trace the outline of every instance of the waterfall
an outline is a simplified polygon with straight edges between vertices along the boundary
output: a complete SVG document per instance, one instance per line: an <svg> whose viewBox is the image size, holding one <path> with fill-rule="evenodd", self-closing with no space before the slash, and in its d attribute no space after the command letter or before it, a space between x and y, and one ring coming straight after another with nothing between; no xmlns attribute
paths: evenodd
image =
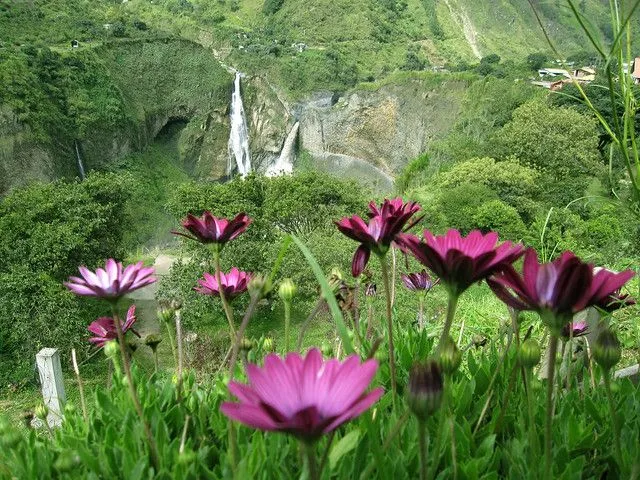
<svg viewBox="0 0 640 480"><path fill-rule="evenodd" d="M84 167L80 153L78 143L78 141L74 139L74 143L76 155L78 170L80 175L80 179L83 180L85 179L85 172Z"/></svg>
<svg viewBox="0 0 640 480"><path fill-rule="evenodd" d="M236 72L231 103L230 120L231 126L228 147L229 160L227 168L228 175L231 175L233 168L233 160L235 160L237 171L244 178L251 170L251 163L250 159L248 130L242 100L240 86L240 72Z"/></svg>
<svg viewBox="0 0 640 480"><path fill-rule="evenodd" d="M299 127L299 122L296 122L293 126L286 139L280 154L277 160L273 164L269 166L266 172L266 176L276 176L282 174L290 174L293 170L293 161L295 157L295 144Z"/></svg>

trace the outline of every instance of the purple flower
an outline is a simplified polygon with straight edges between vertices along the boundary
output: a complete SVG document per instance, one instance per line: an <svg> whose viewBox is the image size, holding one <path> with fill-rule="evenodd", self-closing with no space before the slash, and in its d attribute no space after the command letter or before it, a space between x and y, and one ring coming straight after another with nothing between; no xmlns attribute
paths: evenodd
<svg viewBox="0 0 640 480"><path fill-rule="evenodd" d="M220 410L227 416L251 427L263 430L287 432L307 441L317 440L321 435L332 431L344 423L360 415L379 399L383 392L381 388L365 393L378 367L377 361L372 359L361 364L357 355L348 356L342 363L336 359L324 360L319 350L314 348L310 350L304 359L297 353L289 353L285 360L274 354L267 355L263 369L250 363L247 367L248 385L235 382L229 382L229 390L238 399L240 403L224 402Z"/></svg>
<svg viewBox="0 0 640 480"><path fill-rule="evenodd" d="M619 289L614 292L594 305L605 312L610 313L621 308L631 306L636 304L635 300L627 294L622 294ZM593 271L594 275L597 275L600 271L605 270L611 273L618 273L611 270L600 268L602 267L596 267Z"/></svg>
<svg viewBox="0 0 640 480"><path fill-rule="evenodd" d="M96 336L89 338L89 342L96 344L97 347L102 348L106 342L117 339L117 333L114 319L110 317L100 317L89 325L88 330ZM132 328L134 323L136 322L135 309L135 305L131 305L128 310L125 322L121 326L123 334L130 330L139 337L141 336Z"/></svg>
<svg viewBox="0 0 640 480"><path fill-rule="evenodd" d="M422 292L426 293L432 288L439 283L440 279L436 279L434 283L430 276L424 268L421 272L408 274L401 274L402 280L407 289L417 292Z"/></svg>
<svg viewBox="0 0 640 480"><path fill-rule="evenodd" d="M569 322L574 314L588 307L606 303L612 294L618 291L634 274L632 270L616 273L603 269L594 274L592 265L583 262L571 252L565 252L553 262L540 264L534 249L526 249L522 275L518 274L511 266L487 281L493 291L506 304L520 311L529 310L538 312L543 320L559 335L564 325Z"/></svg>
<svg viewBox="0 0 640 480"><path fill-rule="evenodd" d="M247 291L249 281L251 280L252 274L238 270L238 268L233 267L228 274L220 271L220 280L225 298L230 300ZM198 283L201 287L194 287L194 290L202 294L207 295L219 296L219 292L218 283L215 276L209 273L204 273L204 279L199 279Z"/></svg>
<svg viewBox="0 0 640 480"><path fill-rule="evenodd" d="M484 279L508 266L522 255L523 248L520 244L515 245L507 241L497 246L498 236L494 231L485 235L476 229L463 238L458 230L451 229L445 235L435 236L428 230L424 230L422 242L417 236L410 234L400 234L398 243L401 247L415 256L417 260L432 271L442 282L453 295L458 296L474 283Z"/></svg>
<svg viewBox="0 0 640 480"><path fill-rule="evenodd" d="M213 216L210 211L205 211L201 217L196 217L192 214L188 214L186 219L181 222L182 225L190 234L175 231L171 232L200 242L204 244L218 244L221 246L234 239L244 232L252 221L244 212L238 214L237 216L230 220Z"/></svg>
<svg viewBox="0 0 640 480"><path fill-rule="evenodd" d="M372 252L379 256L385 255L392 243L407 225L407 223L416 212L420 210L420 206L413 202L403 203L401 198L391 200L385 200L380 208L372 202L369 206L370 210L368 224L359 216L346 217L335 223L340 231L348 237L361 243L354 255L352 262L352 274L355 278L362 273Z"/></svg>
<svg viewBox="0 0 640 480"><path fill-rule="evenodd" d="M561 336L565 339L575 338L581 336L588 334L588 325L586 321L578 321L576 322L570 322L564 325L561 332Z"/></svg>
<svg viewBox="0 0 640 480"><path fill-rule="evenodd" d="M142 262L130 265L123 269L122 263L117 262L113 259L107 259L105 269L99 268L94 273L83 266L78 267L82 278L70 276L68 282L64 282L64 285L77 295L98 297L108 299L117 299L124 295L155 282L156 278L152 276L154 273L154 269L150 267L144 267Z"/></svg>

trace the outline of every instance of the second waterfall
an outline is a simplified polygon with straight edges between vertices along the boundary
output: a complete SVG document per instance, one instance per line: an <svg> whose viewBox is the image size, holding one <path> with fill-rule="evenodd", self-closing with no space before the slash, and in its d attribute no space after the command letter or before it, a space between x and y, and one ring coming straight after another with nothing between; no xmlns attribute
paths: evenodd
<svg viewBox="0 0 640 480"><path fill-rule="evenodd" d="M244 177L251 172L251 164L249 146L249 138L247 124L242 99L240 85L240 80L241 76L240 72L236 72L235 77L230 110L230 134L228 146L229 160L227 168L227 172L229 176L232 174L234 167L233 163L235 159L235 165L240 176Z"/></svg>

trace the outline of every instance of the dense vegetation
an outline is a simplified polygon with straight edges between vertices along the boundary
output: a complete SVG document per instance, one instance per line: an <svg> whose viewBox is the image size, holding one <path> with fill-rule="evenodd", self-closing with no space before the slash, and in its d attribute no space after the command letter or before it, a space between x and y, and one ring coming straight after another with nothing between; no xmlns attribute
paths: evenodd
<svg viewBox="0 0 640 480"><path fill-rule="evenodd" d="M609 26L606 1L569 2L575 13L558 2L532 2L554 45L550 47L532 30L537 21L526 1L473 2L466 0L322 0L303 5L297 0L173 0L0 2L0 135L0 260L0 407L9 417L0 417L0 478L444 478L634 478L639 472L640 397L636 384L613 376L615 368L636 363L640 354L636 279L630 280L640 257L640 203L637 89L622 69L633 35L607 53L620 25ZM260 76L278 101L298 99L316 91L374 91L411 84L415 95L437 95L457 81L459 112L434 112L433 122L449 122L396 177L397 199L390 202L353 181L315 171L311 156L300 151L296 174L270 178L255 174L218 183L202 179L221 178L228 132L224 123L232 79L218 59ZM45 345L60 349L69 396L60 428L50 428L33 373L33 356ZM549 95L521 81L557 56L558 46L572 62L606 64L608 70L589 86L567 85L561 95ZM133 291L152 282L141 264L129 266L124 274L107 258L150 265L169 261L153 293ZM51 155L44 171L15 182L44 150ZM583 12L591 17L588 49L579 21ZM134 302L137 314L121 327L117 318ZM81 153L90 172L85 179L75 179ZM246 88L244 98L260 103L265 93ZM77 349L81 373L70 370L71 349ZM13 155L17 145L27 145L24 156Z"/></svg>

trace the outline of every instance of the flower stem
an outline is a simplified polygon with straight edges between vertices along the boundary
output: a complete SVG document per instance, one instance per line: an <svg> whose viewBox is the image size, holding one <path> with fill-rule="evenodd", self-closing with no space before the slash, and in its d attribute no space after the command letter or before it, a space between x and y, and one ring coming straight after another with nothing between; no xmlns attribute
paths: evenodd
<svg viewBox="0 0 640 480"><path fill-rule="evenodd" d="M424 309L424 297L423 295L419 295L419 300L418 321L418 325L420 330L422 330L425 328Z"/></svg>
<svg viewBox="0 0 640 480"><path fill-rule="evenodd" d="M620 427L617 417L614 400L611 389L610 372L605 370L603 378L605 389L607 396L612 426L612 430L614 435L614 444L617 460L621 473L623 473L623 460L620 439L621 434Z"/></svg>
<svg viewBox="0 0 640 480"><path fill-rule="evenodd" d="M458 300L458 295L453 293L449 293L448 303L447 314L443 331L440 338L436 354L439 354L441 349L449 335L450 330L452 325L455 314L456 309Z"/></svg>
<svg viewBox="0 0 640 480"><path fill-rule="evenodd" d="M146 438L149 445L151 461L154 468L155 472L159 472L159 457L156 443L149 425L144 416L144 413L138 397L131 371L128 354L126 350L125 340L115 302L111 304L113 318L116 329L123 364L123 368L126 376L130 394L136 411L143 425Z"/></svg>
<svg viewBox="0 0 640 480"><path fill-rule="evenodd" d="M428 452L428 433L426 429L426 422L419 420L418 423L419 447L420 465L420 480L427 480L427 472L428 468L427 464Z"/></svg>
<svg viewBox="0 0 640 480"><path fill-rule="evenodd" d="M385 440L382 447L382 451L387 451L389 448L392 442L402 429L404 425L410 417L411 411L407 409L394 425L392 429ZM376 462L380 460L380 459L374 457L365 470L360 475L360 480L368 480L372 473L375 468Z"/></svg>
<svg viewBox="0 0 640 480"><path fill-rule="evenodd" d="M385 256L379 256L381 265L383 281L385 289L387 325L388 329L389 345L389 355L393 400L394 409L397 402L396 368L395 363L395 356L393 340L392 304L391 299L391 292L387 262Z"/></svg>
<svg viewBox="0 0 640 480"><path fill-rule="evenodd" d="M303 442L304 449L306 455L309 472L309 480L320 480L320 471L319 471L315 453L314 445L313 443Z"/></svg>
<svg viewBox="0 0 640 480"><path fill-rule="evenodd" d="M172 332L168 322L165 324L167 331L169 339L173 357L176 364L177 366L178 360L175 344Z"/></svg>
<svg viewBox="0 0 640 480"><path fill-rule="evenodd" d="M534 409L532 385L532 368L524 368L525 375L524 379L525 383L528 417L529 424L528 426L529 442L529 450L531 466L535 465L538 457L538 441L536 433L536 427Z"/></svg>
<svg viewBox="0 0 640 480"><path fill-rule="evenodd" d="M558 341L558 336L553 332L551 332L549 347L547 370L547 395L545 435L545 473L544 478L552 478L552 431L553 409L553 396L554 384L555 362L557 353Z"/></svg>
<svg viewBox="0 0 640 480"><path fill-rule="evenodd" d="M80 397L81 406L84 420L86 425L89 423L86 402L84 392L84 388L77 361L75 347L72 351L72 362L75 375L76 375Z"/></svg>
<svg viewBox="0 0 640 480"><path fill-rule="evenodd" d="M177 371L177 386L178 398L181 398L182 391L183 371L183 357L184 359L183 350L182 330L181 319L181 311L176 309L175 314L176 335L177 349L178 358Z"/></svg>
<svg viewBox="0 0 640 480"><path fill-rule="evenodd" d="M224 294L224 290L221 281L220 253L216 250L214 250L214 259L216 279L219 294L223 307L226 316L230 327L230 334L232 338L236 335L236 332L233 320L233 313L229 304Z"/></svg>
<svg viewBox="0 0 640 480"><path fill-rule="evenodd" d="M285 352L290 352L290 328L291 306L291 301L284 301L285 319Z"/></svg>

